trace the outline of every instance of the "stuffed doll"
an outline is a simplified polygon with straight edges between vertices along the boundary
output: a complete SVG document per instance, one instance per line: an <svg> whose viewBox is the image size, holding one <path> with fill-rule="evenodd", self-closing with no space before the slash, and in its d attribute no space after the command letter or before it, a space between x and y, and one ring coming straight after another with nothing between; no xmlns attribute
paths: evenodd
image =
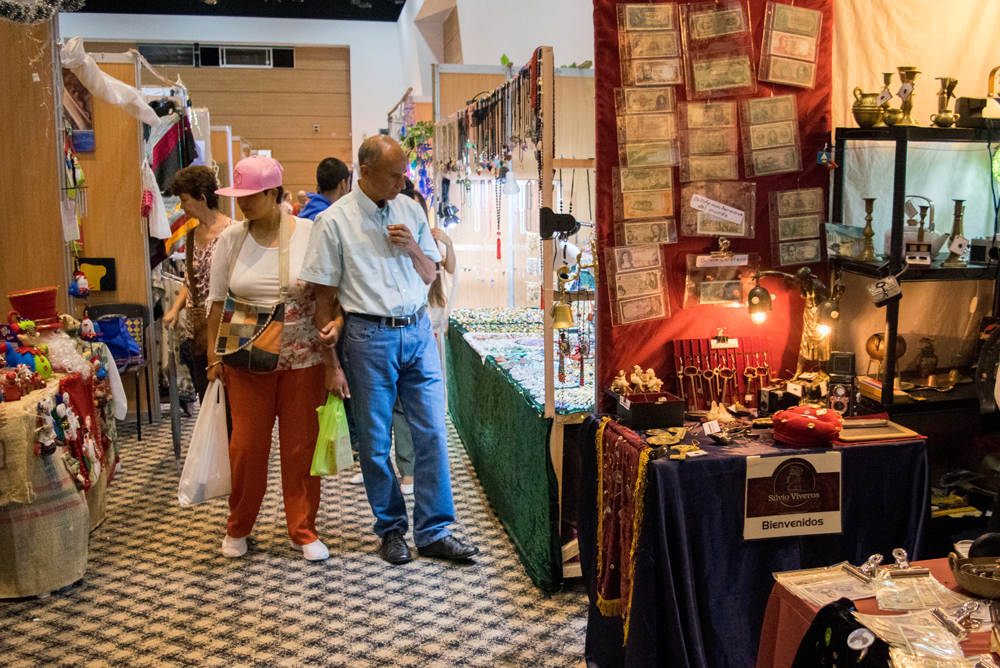
<svg viewBox="0 0 1000 668"><path fill-rule="evenodd" d="M52 415L55 405L51 398L45 398L37 404L37 421L35 455L50 456L55 452L58 445L57 434L54 420Z"/></svg>
<svg viewBox="0 0 1000 668"><path fill-rule="evenodd" d="M11 328L21 345L16 347L6 342L0 343L0 352L5 353L9 366L27 365L29 369L38 373L43 379L51 377L52 373L51 365L47 357L48 347L44 344L38 344L38 333L34 322L30 320L18 320L16 312L12 311L7 315Z"/></svg>
<svg viewBox="0 0 1000 668"><path fill-rule="evenodd" d="M74 271L74 279L69 288L69 294L76 298L86 299L91 294L91 289L88 281L82 271Z"/></svg>

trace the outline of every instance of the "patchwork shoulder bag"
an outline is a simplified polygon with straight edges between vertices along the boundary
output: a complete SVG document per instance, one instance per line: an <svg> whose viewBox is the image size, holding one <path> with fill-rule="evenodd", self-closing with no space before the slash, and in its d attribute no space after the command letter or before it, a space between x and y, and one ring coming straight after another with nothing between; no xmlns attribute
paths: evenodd
<svg viewBox="0 0 1000 668"><path fill-rule="evenodd" d="M290 215L282 213L279 228L279 278L280 294L279 301L273 304L263 305L242 300L235 296L230 288L225 301L216 344L216 353L224 365L255 373L267 373L276 370L279 359L284 319L285 300L288 294L289 248L291 229ZM231 249L229 261L229 278L230 284L240 251L249 231L249 222L244 222L235 244Z"/></svg>

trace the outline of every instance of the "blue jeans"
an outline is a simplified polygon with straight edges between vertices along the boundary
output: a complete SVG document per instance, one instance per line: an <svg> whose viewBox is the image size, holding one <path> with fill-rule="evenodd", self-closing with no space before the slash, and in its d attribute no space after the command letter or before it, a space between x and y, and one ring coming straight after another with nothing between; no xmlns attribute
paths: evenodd
<svg viewBox="0 0 1000 668"><path fill-rule="evenodd" d="M367 496L376 519L374 530L380 536L393 529L406 534L408 523L405 502L390 460L392 412L398 394L413 439L415 462L414 542L419 549L451 534L447 526L454 522L454 507L447 450L444 403L444 383L437 349L428 317L424 316L416 323L406 328L391 328L360 318L348 316L344 339L343 357L352 400L352 407L360 444L360 460Z"/></svg>

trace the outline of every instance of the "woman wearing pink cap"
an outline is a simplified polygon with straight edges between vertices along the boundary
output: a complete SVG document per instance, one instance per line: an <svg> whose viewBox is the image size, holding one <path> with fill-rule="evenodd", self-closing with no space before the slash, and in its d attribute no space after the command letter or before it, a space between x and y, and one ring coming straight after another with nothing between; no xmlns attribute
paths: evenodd
<svg viewBox="0 0 1000 668"><path fill-rule="evenodd" d="M306 560L328 559L329 551L318 538L314 525L320 501L320 478L309 475L319 427L316 409L326 402L325 374L318 334L313 323L316 298L311 284L298 280L313 222L282 213L280 206L283 194L281 165L270 157L252 156L239 162L234 171L234 186L217 190L218 195L233 196L247 219L222 231L212 267L209 297L211 308L208 323L209 342L216 342L227 296L264 306L282 301L282 285L287 286L284 302L284 321L276 370L257 374L226 364L227 355L219 355L214 344L208 349L208 378L224 380L232 412L233 429L229 447L232 479L227 534L222 542L222 553L229 558L243 556L265 493L274 419L279 417L279 440L282 486L287 527L293 548L302 551ZM289 269L284 281L279 278L282 263Z"/></svg>

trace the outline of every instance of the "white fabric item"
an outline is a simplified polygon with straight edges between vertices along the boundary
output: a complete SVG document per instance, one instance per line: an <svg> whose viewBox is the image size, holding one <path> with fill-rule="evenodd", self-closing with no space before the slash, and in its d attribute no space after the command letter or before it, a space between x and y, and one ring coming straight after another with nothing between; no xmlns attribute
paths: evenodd
<svg viewBox="0 0 1000 668"><path fill-rule="evenodd" d="M133 117L151 126L160 124L160 119L147 103L144 94L136 88L116 79L100 70L95 60L84 51L82 37L73 37L63 44L60 54L61 65L71 70L92 94L120 108Z"/></svg>
<svg viewBox="0 0 1000 668"><path fill-rule="evenodd" d="M169 239L172 235L171 230L162 196L154 174L147 160L144 159L141 166L143 190L151 192L153 196L152 209L149 216L149 236L160 239Z"/></svg>
<svg viewBox="0 0 1000 668"><path fill-rule="evenodd" d="M238 241L243 225L228 226L218 237L218 243L213 256L209 297L210 302L224 302L229 289L241 299L261 304L271 304L280 300L280 291L278 273L279 247L265 248L254 240L252 234L248 234L237 259L237 266L229 281L230 270L229 263L232 246ZM295 217L296 224L289 243L289 286L293 286L298 279L309 242L313 221Z"/></svg>
<svg viewBox="0 0 1000 668"><path fill-rule="evenodd" d="M997 65L992 32L1000 20L1000 4L992 0L968 0L943 6L932 0L914 0L902 3L879 0L834 0L832 110L834 127L857 127L851 111L856 85L866 92L878 92L883 84L883 72L894 72L890 89L895 95L901 84L896 66L914 65L923 73L916 78L913 117L921 126L931 126L930 115L937 112L939 83L934 77L950 76L959 79L955 94L966 97L986 97L990 70ZM910 144L906 194L923 195L935 201L936 231L950 232L954 199L966 199L965 236L969 238L991 234L993 221L987 146L981 145ZM864 226L863 197L876 197L874 219L876 251L881 252L883 233L890 226L894 145L882 142L855 142L849 145L845 168L845 223ZM984 115L1000 119L1000 104L990 100ZM900 107L898 96L890 104Z"/></svg>
<svg viewBox="0 0 1000 668"><path fill-rule="evenodd" d="M77 212L76 200L68 197L60 202L62 225L63 227L64 241L69 242L79 240L80 236L78 220L76 210Z"/></svg>
<svg viewBox="0 0 1000 668"><path fill-rule="evenodd" d="M958 78L957 96L986 97L990 70L998 64L991 32L1000 21L1000 4L994 0L968 0L943 6L934 0L911 0L901 3L884 0L834 0L832 96L833 127L857 127L851 111L856 85L868 93L882 89L884 72L894 72L890 89L895 95L901 84L896 66L913 65L923 73L916 78L913 117L922 126L931 126L930 115L936 113L940 83L934 78L948 76ZM992 291L991 281L971 281L943 283L904 283L898 330L908 344L908 352L900 361L899 369L912 369L921 336L933 334L940 369L972 362L980 317L989 313ZM925 144L909 145L906 195L922 195L934 200L936 232L951 232L955 199L965 199L964 235L969 238L991 235L993 222L987 145ZM894 145L877 142L852 142L841 169L845 169L844 223L864 226L864 197L877 197L873 218L876 252L882 252L885 231L890 228ZM843 319L835 331L834 350L856 350L858 372L866 372L865 342L871 334L885 330L885 311L873 308L865 290L867 280L850 275L841 310L852 317ZM1000 118L1000 104L990 100L984 116ZM896 96L891 104L897 108L901 102ZM798 296L787 293L797 305Z"/></svg>

